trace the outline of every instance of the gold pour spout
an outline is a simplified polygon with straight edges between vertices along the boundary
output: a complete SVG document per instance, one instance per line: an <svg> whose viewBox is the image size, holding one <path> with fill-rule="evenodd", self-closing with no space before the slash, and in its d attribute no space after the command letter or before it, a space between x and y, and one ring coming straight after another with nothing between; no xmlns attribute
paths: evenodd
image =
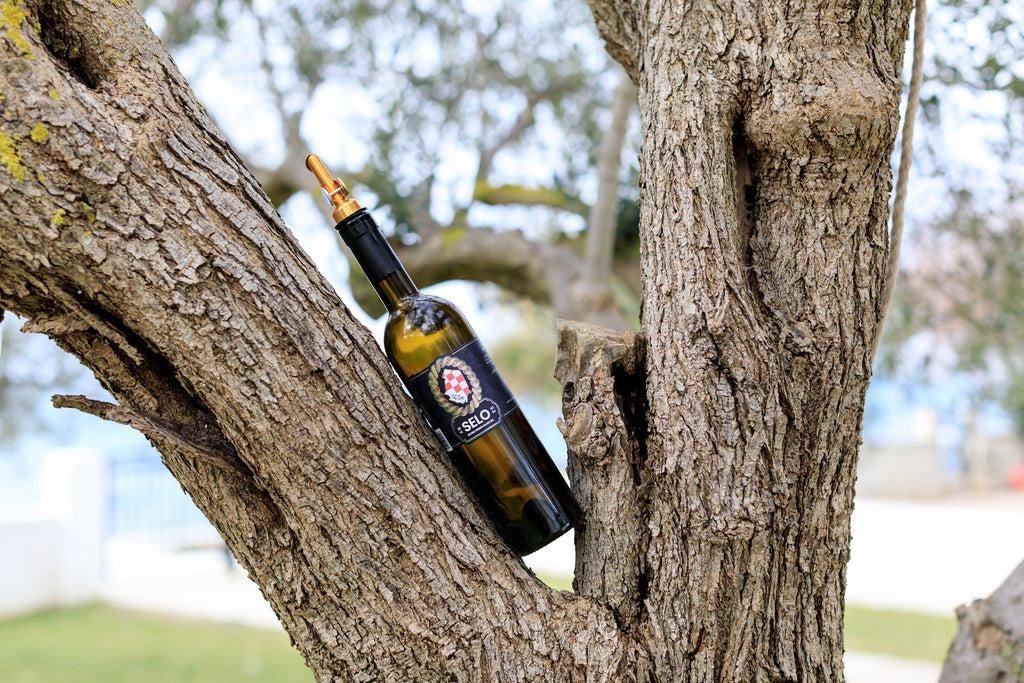
<svg viewBox="0 0 1024 683"><path fill-rule="evenodd" d="M318 157L314 154L309 154L306 158L306 166L315 176L321 188L321 192L333 209L332 214L335 221L339 222L359 210L360 206L350 195L346 186L340 179L331 177L330 173Z"/></svg>

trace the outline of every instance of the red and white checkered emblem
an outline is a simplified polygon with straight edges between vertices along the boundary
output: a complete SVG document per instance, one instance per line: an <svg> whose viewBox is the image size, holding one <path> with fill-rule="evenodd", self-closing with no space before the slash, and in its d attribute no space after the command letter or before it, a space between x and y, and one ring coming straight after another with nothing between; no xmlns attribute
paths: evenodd
<svg viewBox="0 0 1024 683"><path fill-rule="evenodd" d="M460 370L449 367L444 369L442 376L444 381L444 390L445 395L456 404L462 405L468 402L470 397L470 389L463 374Z"/></svg>

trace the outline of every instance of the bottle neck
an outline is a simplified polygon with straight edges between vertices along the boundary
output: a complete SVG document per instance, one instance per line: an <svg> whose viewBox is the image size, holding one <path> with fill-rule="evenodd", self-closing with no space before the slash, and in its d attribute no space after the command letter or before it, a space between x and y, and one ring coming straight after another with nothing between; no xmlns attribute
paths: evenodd
<svg viewBox="0 0 1024 683"><path fill-rule="evenodd" d="M407 273L388 242L381 233L376 222L364 208L342 220L335 226L383 303L391 314L397 310L402 299L417 294L418 290Z"/></svg>
<svg viewBox="0 0 1024 683"><path fill-rule="evenodd" d="M416 295L419 291L403 267L400 266L398 270L392 272L379 281L371 283L390 314L397 310L402 299Z"/></svg>

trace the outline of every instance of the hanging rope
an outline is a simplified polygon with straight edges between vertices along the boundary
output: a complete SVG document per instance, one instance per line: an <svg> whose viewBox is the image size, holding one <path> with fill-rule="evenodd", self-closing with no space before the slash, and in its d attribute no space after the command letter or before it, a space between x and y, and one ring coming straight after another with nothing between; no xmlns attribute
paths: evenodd
<svg viewBox="0 0 1024 683"><path fill-rule="evenodd" d="M893 296L899 271L899 263L904 223L904 209L913 150L913 131L916 114L919 104L922 78L924 43L926 16L926 0L916 0L913 45L912 70L903 127L899 166L892 213L892 223L889 253L882 295L880 316L872 350L872 359L876 355L879 347L885 322Z"/></svg>

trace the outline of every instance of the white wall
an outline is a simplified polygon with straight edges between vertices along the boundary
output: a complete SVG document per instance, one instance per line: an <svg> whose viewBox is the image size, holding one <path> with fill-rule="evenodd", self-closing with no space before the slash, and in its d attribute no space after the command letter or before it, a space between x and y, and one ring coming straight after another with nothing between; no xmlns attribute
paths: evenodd
<svg viewBox="0 0 1024 683"><path fill-rule="evenodd" d="M57 539L59 535L59 522L41 517L38 512L21 510L14 514L0 517L0 549L0 616L27 612L53 603L54 589L57 582Z"/></svg>
<svg viewBox="0 0 1024 683"><path fill-rule="evenodd" d="M852 540L847 575L847 603L851 604L953 615L957 606L990 595L1009 575L1024 558L1024 502L1019 499L1005 505L929 504L861 499L856 502L851 521Z"/></svg>
<svg viewBox="0 0 1024 683"><path fill-rule="evenodd" d="M106 488L106 463L99 452L91 449L64 449L47 453L43 458L40 477L41 495L38 505L5 508L0 504L0 615L12 615L51 606L62 606L86 603L98 599L101 585L102 553L107 495Z"/></svg>

